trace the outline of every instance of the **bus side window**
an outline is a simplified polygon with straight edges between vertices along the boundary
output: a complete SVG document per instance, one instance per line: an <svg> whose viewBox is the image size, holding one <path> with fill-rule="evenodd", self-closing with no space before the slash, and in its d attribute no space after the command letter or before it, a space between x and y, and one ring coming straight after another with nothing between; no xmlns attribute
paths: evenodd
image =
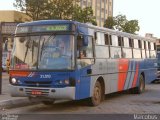
<svg viewBox="0 0 160 120"><path fill-rule="evenodd" d="M104 34L105 36L105 45L109 45L109 35L108 34Z"/></svg>
<svg viewBox="0 0 160 120"><path fill-rule="evenodd" d="M134 44L133 39L129 38L129 47L133 48L134 46Z"/></svg>
<svg viewBox="0 0 160 120"><path fill-rule="evenodd" d="M114 35L112 35L112 46L110 46L110 52L111 58L117 59L115 58L121 58L122 54L121 56L121 47L119 45L118 40L118 36Z"/></svg>

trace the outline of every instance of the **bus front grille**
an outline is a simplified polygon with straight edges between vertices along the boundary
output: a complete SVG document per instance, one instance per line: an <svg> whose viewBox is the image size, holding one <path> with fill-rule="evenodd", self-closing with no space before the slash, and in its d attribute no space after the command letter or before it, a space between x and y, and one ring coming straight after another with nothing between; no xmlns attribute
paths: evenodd
<svg viewBox="0 0 160 120"><path fill-rule="evenodd" d="M31 87L51 87L51 85L52 81L24 81L26 85L26 86Z"/></svg>

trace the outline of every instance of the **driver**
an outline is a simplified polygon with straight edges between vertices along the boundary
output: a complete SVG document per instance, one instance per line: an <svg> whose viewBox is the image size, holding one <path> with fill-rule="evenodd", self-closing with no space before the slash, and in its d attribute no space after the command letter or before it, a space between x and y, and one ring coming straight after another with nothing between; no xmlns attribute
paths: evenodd
<svg viewBox="0 0 160 120"><path fill-rule="evenodd" d="M59 40L59 45L60 53L63 54L65 53L65 44L63 40Z"/></svg>

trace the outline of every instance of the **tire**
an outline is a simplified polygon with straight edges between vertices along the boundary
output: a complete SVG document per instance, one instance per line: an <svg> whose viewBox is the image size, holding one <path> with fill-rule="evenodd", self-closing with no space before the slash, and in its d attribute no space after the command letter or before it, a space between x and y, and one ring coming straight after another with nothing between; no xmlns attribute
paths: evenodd
<svg viewBox="0 0 160 120"><path fill-rule="evenodd" d="M96 81L93 91L93 94L91 98L89 98L89 104L92 106L96 106L100 104L103 99L103 93L101 83L98 81Z"/></svg>
<svg viewBox="0 0 160 120"><path fill-rule="evenodd" d="M51 101L43 101L41 102L45 105L53 105L55 101L55 100Z"/></svg>
<svg viewBox="0 0 160 120"><path fill-rule="evenodd" d="M145 81L143 75L141 74L139 78L139 86L133 89L131 89L131 93L136 94L140 94L144 92L145 90Z"/></svg>

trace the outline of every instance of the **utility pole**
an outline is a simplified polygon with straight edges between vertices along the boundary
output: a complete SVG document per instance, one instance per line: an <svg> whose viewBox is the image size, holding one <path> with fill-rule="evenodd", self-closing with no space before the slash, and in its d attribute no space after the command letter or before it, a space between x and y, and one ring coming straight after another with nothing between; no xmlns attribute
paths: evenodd
<svg viewBox="0 0 160 120"><path fill-rule="evenodd" d="M2 42L3 44L2 35L2 24L0 22L0 96L2 93Z"/></svg>

